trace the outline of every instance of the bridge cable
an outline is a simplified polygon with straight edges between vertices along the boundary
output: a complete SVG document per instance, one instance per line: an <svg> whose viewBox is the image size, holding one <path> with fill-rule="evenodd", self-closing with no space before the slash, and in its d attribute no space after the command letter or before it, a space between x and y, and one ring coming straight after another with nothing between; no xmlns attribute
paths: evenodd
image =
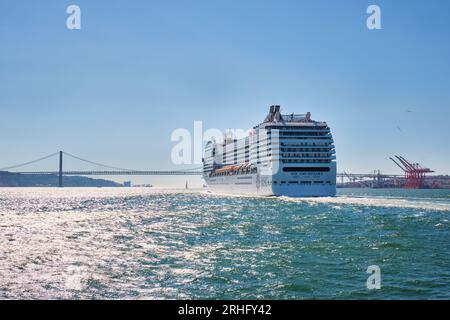
<svg viewBox="0 0 450 320"><path fill-rule="evenodd" d="M51 154L41 158L35 160L20 164L8 167L2 168L0 168L0 171L6 171L12 169L13 169L21 167L38 162L42 161L57 155L60 153L58 152Z"/></svg>
<svg viewBox="0 0 450 320"><path fill-rule="evenodd" d="M79 157L66 152L63 152L63 154L81 161L86 162L90 164L99 166L110 169L122 171L140 171L138 170L127 169L110 166L95 162L85 159Z"/></svg>
<svg viewBox="0 0 450 320"><path fill-rule="evenodd" d="M124 171L137 172L142 171L146 171L148 170L143 170L127 169L110 166L95 162L85 159L79 157L66 152L63 152L64 154L68 156L84 162L90 163L90 164L99 166L115 170ZM168 170L166 171L178 172L182 172L198 170L202 169L202 167L198 167L194 168L181 170ZM157 171L159 170L154 170Z"/></svg>
<svg viewBox="0 0 450 320"><path fill-rule="evenodd" d="M194 168L186 169L172 170L168 170L166 171L179 172L183 172L192 171L201 170L204 168L202 167L196 167Z"/></svg>
<svg viewBox="0 0 450 320"><path fill-rule="evenodd" d="M143 171L147 171L145 170L125 169L123 168L115 167L91 161L71 154L66 152L63 152L63 154L81 161L94 165L110 169L122 171L136 172ZM24 166L39 162L55 156L59 154L59 151L54 153L38 159L23 163L3 168L0 168L0 171L7 171L11 169L19 168ZM165 171L178 172L185 172L199 170L203 168L201 167L197 167L195 168L175 170L167 170ZM154 170L157 171L159 170Z"/></svg>

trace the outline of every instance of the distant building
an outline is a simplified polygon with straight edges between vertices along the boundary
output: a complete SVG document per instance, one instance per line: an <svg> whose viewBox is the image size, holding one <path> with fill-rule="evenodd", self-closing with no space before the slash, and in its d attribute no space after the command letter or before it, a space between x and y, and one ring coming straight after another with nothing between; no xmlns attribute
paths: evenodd
<svg viewBox="0 0 450 320"><path fill-rule="evenodd" d="M124 183L123 181L123 186L126 187L131 187L131 181L125 181Z"/></svg>

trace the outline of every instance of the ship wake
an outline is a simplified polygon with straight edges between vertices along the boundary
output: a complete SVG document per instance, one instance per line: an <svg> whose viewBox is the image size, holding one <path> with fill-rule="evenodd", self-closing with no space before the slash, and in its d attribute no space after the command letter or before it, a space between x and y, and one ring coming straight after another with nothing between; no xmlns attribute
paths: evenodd
<svg viewBox="0 0 450 320"><path fill-rule="evenodd" d="M422 210L445 211L450 212L450 203L448 200L440 199L418 199L371 197L355 197L343 196L331 197L309 198L298 198L284 197L279 197L279 200L288 202L305 203L312 205L326 204L335 205L349 205L356 206L377 207L400 208L418 209Z"/></svg>

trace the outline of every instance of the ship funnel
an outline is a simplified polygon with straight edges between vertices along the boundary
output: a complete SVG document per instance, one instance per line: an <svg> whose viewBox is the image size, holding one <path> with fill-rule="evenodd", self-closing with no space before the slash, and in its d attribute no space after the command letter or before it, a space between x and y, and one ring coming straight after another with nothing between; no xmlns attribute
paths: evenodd
<svg viewBox="0 0 450 320"><path fill-rule="evenodd" d="M311 113L309 112L307 112L305 116L306 121L309 122L311 121Z"/></svg>
<svg viewBox="0 0 450 320"><path fill-rule="evenodd" d="M272 122L274 121L279 122L283 120L283 119L280 113L280 106L278 105L273 105L271 106L270 107L269 113L267 116L264 122Z"/></svg>

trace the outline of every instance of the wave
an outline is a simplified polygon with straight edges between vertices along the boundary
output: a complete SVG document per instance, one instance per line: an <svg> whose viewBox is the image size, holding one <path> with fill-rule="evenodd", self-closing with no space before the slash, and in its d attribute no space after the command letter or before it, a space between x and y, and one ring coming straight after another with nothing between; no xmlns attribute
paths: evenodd
<svg viewBox="0 0 450 320"><path fill-rule="evenodd" d="M325 197L309 197L297 198L285 196L278 197L274 196L240 195L203 191L202 194L210 196L214 196L232 198L243 198L268 199L275 199L287 202L302 203L306 203L311 205L320 204L328 204L337 206L348 205L360 206L379 207L402 208L437 211L446 211L450 212L450 203L447 199L437 198L439 199L429 198L408 198L373 196L368 197L362 196L347 196Z"/></svg>
<svg viewBox="0 0 450 320"><path fill-rule="evenodd" d="M341 196L331 197L309 198L294 198L281 196L278 200L292 202L314 204L349 205L379 207L388 207L403 208L418 209L438 211L446 211L450 212L450 203L446 202L412 200L404 198L395 198L365 197L357 197Z"/></svg>

